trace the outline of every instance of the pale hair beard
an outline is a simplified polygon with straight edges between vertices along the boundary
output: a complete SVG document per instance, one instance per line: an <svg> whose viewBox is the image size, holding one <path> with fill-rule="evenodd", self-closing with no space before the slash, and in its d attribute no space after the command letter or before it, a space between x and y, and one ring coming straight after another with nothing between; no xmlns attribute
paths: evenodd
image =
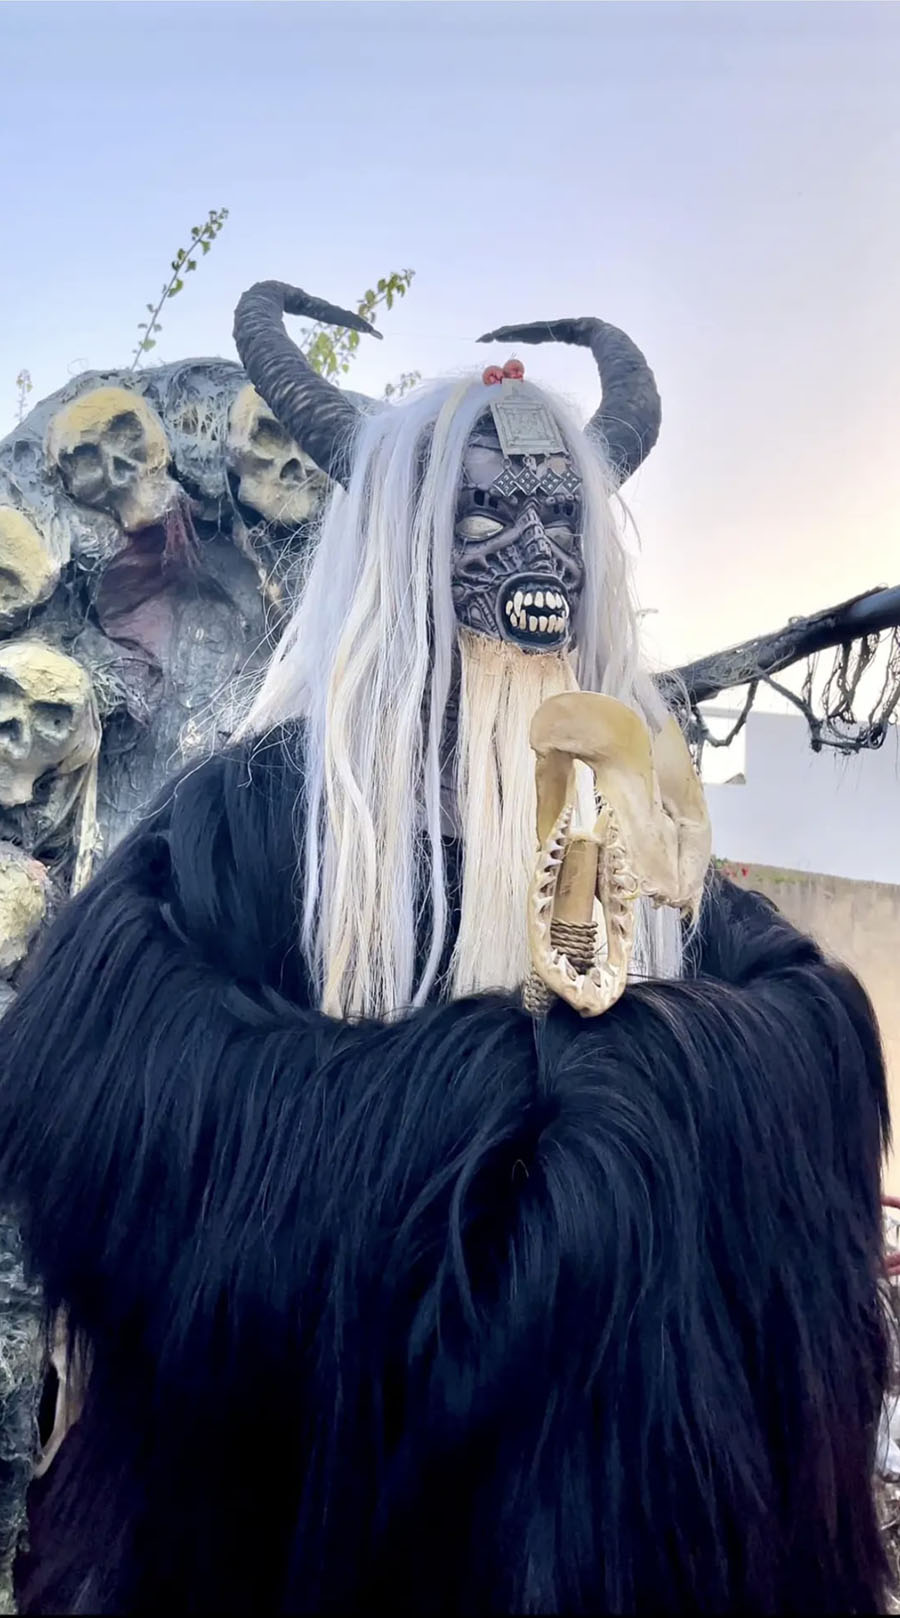
<svg viewBox="0 0 900 1618"><path fill-rule="evenodd" d="M528 968L526 900L537 852L536 807L534 757L529 744L530 723L538 708L547 697L579 688L569 658L555 654L530 654L512 645L461 629L459 639L461 658L460 697L457 748L457 805L463 852L461 912L451 969L454 997L492 989L514 989L524 982Z"/></svg>

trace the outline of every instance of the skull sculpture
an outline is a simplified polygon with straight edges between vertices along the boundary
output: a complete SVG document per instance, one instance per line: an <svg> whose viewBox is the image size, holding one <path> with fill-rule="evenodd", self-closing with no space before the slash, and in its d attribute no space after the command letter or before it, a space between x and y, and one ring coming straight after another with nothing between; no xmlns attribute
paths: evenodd
<svg viewBox="0 0 900 1618"><path fill-rule="evenodd" d="M329 488L329 480L279 423L252 386L248 384L236 396L230 413L226 452L228 470L237 480L238 500L268 522L285 527L297 527L308 522L317 512Z"/></svg>
<svg viewBox="0 0 900 1618"><path fill-rule="evenodd" d="M91 682L82 665L40 640L23 638L0 644L0 806L13 809L32 802L37 780L52 771L56 776L69 775L94 759L99 746L100 734Z"/></svg>
<svg viewBox="0 0 900 1618"><path fill-rule="evenodd" d="M673 718L653 737L636 711L603 694L580 692L551 697L538 709L531 726L531 745L536 755L539 856L528 897L528 924L533 973L525 994L531 1010L546 1010L554 993L587 1017L604 1013L624 992L634 940L634 901L642 897L696 916L711 855L710 823L702 789L684 737ZM575 828L578 762L591 769L596 807L596 822L585 831ZM597 938L595 900L600 902L604 937Z"/></svg>
<svg viewBox="0 0 900 1618"><path fill-rule="evenodd" d="M0 506L0 627L10 628L36 606L48 599L59 580L59 566L44 538L31 520L21 512L10 506Z"/></svg>
<svg viewBox="0 0 900 1618"><path fill-rule="evenodd" d="M46 915L48 903L49 881L45 867L10 843L0 841L0 978L6 977L16 969L24 959L30 946Z"/></svg>
<svg viewBox="0 0 900 1618"><path fill-rule="evenodd" d="M82 394L53 417L48 431L47 453L59 470L70 496L84 505L112 513L128 533L160 523L183 497L178 485L168 476L169 446L161 420L141 396L119 387L104 387Z"/></svg>

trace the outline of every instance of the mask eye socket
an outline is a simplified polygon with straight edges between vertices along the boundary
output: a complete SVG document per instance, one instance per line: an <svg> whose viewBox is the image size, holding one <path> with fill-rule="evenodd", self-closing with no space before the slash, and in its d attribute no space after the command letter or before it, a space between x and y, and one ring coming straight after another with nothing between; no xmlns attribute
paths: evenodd
<svg viewBox="0 0 900 1618"><path fill-rule="evenodd" d="M504 526L501 522L486 516L472 515L461 520L456 527L456 535L458 539L466 541L484 541L503 531Z"/></svg>

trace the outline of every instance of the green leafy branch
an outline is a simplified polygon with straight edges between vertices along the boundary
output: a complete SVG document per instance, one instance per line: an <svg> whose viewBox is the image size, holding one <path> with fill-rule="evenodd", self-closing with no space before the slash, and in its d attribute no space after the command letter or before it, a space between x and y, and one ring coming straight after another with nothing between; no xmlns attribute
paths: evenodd
<svg viewBox="0 0 900 1618"><path fill-rule="evenodd" d="M201 226L194 226L191 230L192 242L190 248L180 248L171 262L172 275L162 290L157 305L146 304L150 321L139 323L138 330L144 333L136 347L129 369L134 372L142 357L156 346L156 335L161 329L159 318L164 303L179 294L183 288L185 275L196 270L198 261L196 256L198 252L205 256L226 222L229 212L227 208L211 209L207 221Z"/></svg>
<svg viewBox="0 0 900 1618"><path fill-rule="evenodd" d="M138 367L143 357L156 347L156 337L161 329L160 316L164 304L183 290L186 275L196 270L200 256L207 255L229 216L228 208L211 209L205 224L191 228L191 247L179 249L171 262L171 274L155 305L147 303L148 321L139 323L140 336L128 368L132 372ZM347 373L359 347L361 333L316 323L300 338L300 346L308 361L318 373L332 380ZM403 270L379 279L375 287L368 290L357 305L358 315L374 324L381 308L392 309L397 299L405 296L414 278L414 270ZM383 395L385 401L398 401L422 380L419 372L405 372L397 380L386 385ZM17 421L23 421L32 384L29 372L23 369L16 378L17 398Z"/></svg>
<svg viewBox="0 0 900 1618"><path fill-rule="evenodd" d="M421 381L421 372L415 371L402 373L396 383L388 383L385 387L383 395L384 400L397 402Z"/></svg>
<svg viewBox="0 0 900 1618"><path fill-rule="evenodd" d="M21 423L26 415L28 406L28 397L32 391L33 385L30 373L27 369L22 368L16 378L17 399L16 397L17 423Z"/></svg>
<svg viewBox="0 0 900 1618"><path fill-rule="evenodd" d="M356 331L333 328L317 322L305 332L299 345L309 364L321 375L332 380L347 372L359 346L361 334ZM381 305L391 310L396 300L405 296L416 273L411 270L404 270L379 279L376 288L370 288L358 303L356 313L374 325Z"/></svg>

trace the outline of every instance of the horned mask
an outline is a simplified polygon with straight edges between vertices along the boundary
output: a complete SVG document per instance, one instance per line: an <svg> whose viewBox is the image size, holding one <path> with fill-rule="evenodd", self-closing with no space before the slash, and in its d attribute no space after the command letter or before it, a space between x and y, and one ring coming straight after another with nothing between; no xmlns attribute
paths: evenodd
<svg viewBox="0 0 900 1618"><path fill-rule="evenodd" d="M575 616L583 584L581 479L543 398L523 382L524 368L519 360L485 370L484 383L499 382L469 440L458 498L452 550L452 591L459 626L530 652L566 651L573 645ZM234 340L252 383L286 433L331 479L348 484L360 405L315 372L284 330L284 314L289 313L379 336L365 320L282 283L266 281L253 287L241 298L235 314ZM635 470L657 439L661 411L655 381L643 355L623 332L600 320L589 318L499 328L478 341L530 344L557 341L591 348L599 370L604 397L585 431L602 443L615 482L620 483Z"/></svg>

